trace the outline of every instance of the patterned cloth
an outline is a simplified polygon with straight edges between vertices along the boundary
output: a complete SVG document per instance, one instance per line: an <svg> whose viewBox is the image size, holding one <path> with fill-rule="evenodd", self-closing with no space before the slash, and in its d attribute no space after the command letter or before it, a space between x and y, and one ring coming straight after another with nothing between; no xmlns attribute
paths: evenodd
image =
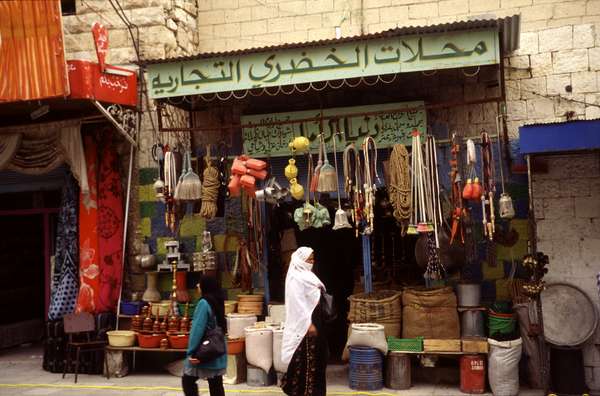
<svg viewBox="0 0 600 396"><path fill-rule="evenodd" d="M53 289L51 295L48 317L49 320L59 320L65 315L74 311L77 296L78 286L78 261L79 257L78 222L78 204L79 190L76 181L70 172L69 173L62 192L61 205L58 222L56 240L56 246L55 265L53 277Z"/></svg>

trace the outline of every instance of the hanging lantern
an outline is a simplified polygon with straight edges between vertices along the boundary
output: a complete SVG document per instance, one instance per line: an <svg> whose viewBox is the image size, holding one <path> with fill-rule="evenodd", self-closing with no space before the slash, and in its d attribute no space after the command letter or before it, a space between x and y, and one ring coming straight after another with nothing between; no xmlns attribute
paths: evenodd
<svg viewBox="0 0 600 396"><path fill-rule="evenodd" d="M502 219L511 219L515 216L515 212L512 199L508 194L502 192L499 202L499 214Z"/></svg>

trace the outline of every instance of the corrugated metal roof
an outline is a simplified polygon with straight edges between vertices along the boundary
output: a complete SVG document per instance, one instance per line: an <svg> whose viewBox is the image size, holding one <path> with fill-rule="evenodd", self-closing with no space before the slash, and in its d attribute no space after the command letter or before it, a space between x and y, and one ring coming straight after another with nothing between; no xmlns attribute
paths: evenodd
<svg viewBox="0 0 600 396"><path fill-rule="evenodd" d="M413 26L399 27L376 33L363 35L359 35L337 39L328 39L305 42L289 43L277 45L258 47L229 51L207 52L194 55L169 58L162 58L141 60L138 64L142 66L152 64L175 62L209 58L221 56L231 56L252 53L266 52L276 50L295 48L300 48L342 43L363 40L401 36L450 32L469 30L498 29L501 34L502 46L504 53L514 52L519 46L520 24L520 14L505 18L493 19L469 20L426 26Z"/></svg>
<svg viewBox="0 0 600 396"><path fill-rule="evenodd" d="M581 119L558 121L539 122L529 123L524 124L519 128L530 127L542 126L559 125L563 125L573 123L584 123L588 121L600 121L600 116L599 118Z"/></svg>

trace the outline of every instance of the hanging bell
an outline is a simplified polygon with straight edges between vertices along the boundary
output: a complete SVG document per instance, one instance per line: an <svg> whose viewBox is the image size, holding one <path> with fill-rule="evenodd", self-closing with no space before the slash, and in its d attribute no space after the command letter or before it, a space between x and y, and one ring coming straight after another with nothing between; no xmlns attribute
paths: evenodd
<svg viewBox="0 0 600 396"><path fill-rule="evenodd" d="M336 230L346 228L350 228L352 227L348 220L347 212L340 208L336 211L335 216L333 230Z"/></svg>
<svg viewBox="0 0 600 396"><path fill-rule="evenodd" d="M473 199L473 187L472 180L469 178L466 183L463 189L462 195L463 199L468 200L469 200Z"/></svg>
<svg viewBox="0 0 600 396"><path fill-rule="evenodd" d="M472 184L472 188L471 199L476 201L480 200L483 191L482 187L478 178L476 177L473 182Z"/></svg>
<svg viewBox="0 0 600 396"><path fill-rule="evenodd" d="M284 168L285 175L288 180L291 180L297 178L298 174L298 169L296 165L295 164L295 159L291 158L288 161L288 165Z"/></svg>
<svg viewBox="0 0 600 396"><path fill-rule="evenodd" d="M502 219L511 219L515 216L515 212L512 199L507 193L502 193L499 202L499 214Z"/></svg>

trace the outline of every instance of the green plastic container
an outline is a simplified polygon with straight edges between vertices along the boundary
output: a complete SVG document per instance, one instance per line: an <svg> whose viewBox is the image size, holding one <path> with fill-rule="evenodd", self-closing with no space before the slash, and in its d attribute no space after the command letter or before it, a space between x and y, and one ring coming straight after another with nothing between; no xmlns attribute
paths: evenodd
<svg viewBox="0 0 600 396"><path fill-rule="evenodd" d="M421 337L406 339L397 338L392 336L387 336L388 350L395 351L423 352L423 337Z"/></svg>

